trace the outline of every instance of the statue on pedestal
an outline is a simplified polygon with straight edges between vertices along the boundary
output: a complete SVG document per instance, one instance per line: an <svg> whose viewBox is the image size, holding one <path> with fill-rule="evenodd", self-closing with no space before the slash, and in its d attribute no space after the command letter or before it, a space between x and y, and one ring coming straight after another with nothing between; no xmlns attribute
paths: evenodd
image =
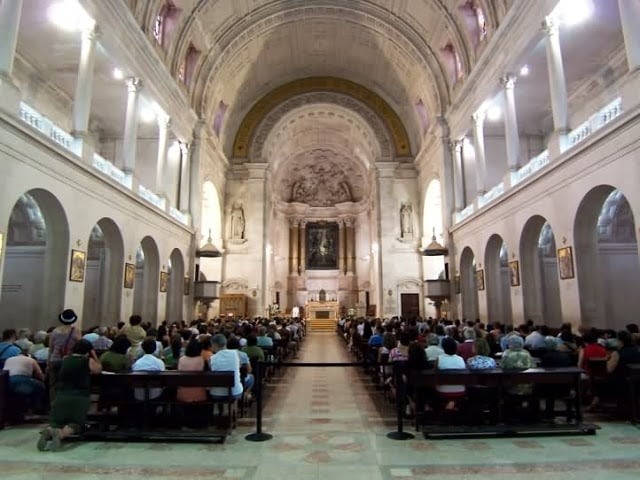
<svg viewBox="0 0 640 480"><path fill-rule="evenodd" d="M400 210L401 239L409 239L413 237L413 215L412 208L411 204L402 204Z"/></svg>
<svg viewBox="0 0 640 480"><path fill-rule="evenodd" d="M230 238L233 240L245 240L245 220L244 211L241 203L237 202L233 206L231 213L230 220Z"/></svg>

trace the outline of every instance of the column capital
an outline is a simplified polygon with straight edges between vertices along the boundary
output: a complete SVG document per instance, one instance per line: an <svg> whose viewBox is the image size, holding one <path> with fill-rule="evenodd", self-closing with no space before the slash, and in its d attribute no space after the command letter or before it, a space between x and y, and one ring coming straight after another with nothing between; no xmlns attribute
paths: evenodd
<svg viewBox="0 0 640 480"><path fill-rule="evenodd" d="M299 219L301 220L298 220L299 226L299 228L305 229L306 228L307 220L303 219Z"/></svg>
<svg viewBox="0 0 640 480"><path fill-rule="evenodd" d="M290 218L289 221L290 226L294 228L298 228L300 223L300 220L297 218Z"/></svg>
<svg viewBox="0 0 640 480"><path fill-rule="evenodd" d="M164 130L169 130L171 126L171 117L168 115L161 113L157 115L157 122L159 129Z"/></svg>
<svg viewBox="0 0 640 480"><path fill-rule="evenodd" d="M128 91L129 92L138 92L142 87L142 81L140 78L136 77L129 77L126 79L126 83Z"/></svg>
<svg viewBox="0 0 640 480"><path fill-rule="evenodd" d="M190 146L188 143L184 142L179 142L179 145L181 152L184 156L188 156L190 150Z"/></svg>
<svg viewBox="0 0 640 480"><path fill-rule="evenodd" d="M474 123L477 124L483 124L484 121L486 117L486 113L484 109L481 109L472 114L471 117Z"/></svg>
<svg viewBox="0 0 640 480"><path fill-rule="evenodd" d="M505 73L504 75L500 77L500 83L503 87L505 89L513 89L517 80L517 76L515 74L511 73Z"/></svg>
<svg viewBox="0 0 640 480"><path fill-rule="evenodd" d="M87 25L82 31L82 37L88 40L92 41L96 41L102 36L102 32L98 25L94 21L91 25Z"/></svg>
<svg viewBox="0 0 640 480"><path fill-rule="evenodd" d="M456 139L449 141L449 147L457 153L458 153L462 150L463 146L463 139Z"/></svg>
<svg viewBox="0 0 640 480"><path fill-rule="evenodd" d="M547 34L548 36L557 35L559 31L559 23L557 19L551 15L547 15L544 19L542 23L542 28L543 32Z"/></svg>
<svg viewBox="0 0 640 480"><path fill-rule="evenodd" d="M354 227L355 223L355 219L352 217L348 217L344 219L344 220L346 227Z"/></svg>

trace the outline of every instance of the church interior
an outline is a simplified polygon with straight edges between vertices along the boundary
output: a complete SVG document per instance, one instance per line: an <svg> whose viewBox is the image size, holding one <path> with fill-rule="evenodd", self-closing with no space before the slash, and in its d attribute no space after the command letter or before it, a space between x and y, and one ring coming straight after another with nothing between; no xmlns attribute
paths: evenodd
<svg viewBox="0 0 640 480"><path fill-rule="evenodd" d="M72 309L77 329L110 328L139 315L146 330L211 321L290 329L297 362L352 362L358 360L350 335L335 335L338 322L364 320L383 329L392 321L403 327L459 321L460 328L539 326L582 333L627 331L636 340L640 299L632 291L640 281L636 212L640 213L640 2L636 0L0 0L0 330L52 331ZM638 478L640 434L634 421L588 412L584 415L600 428L594 436L428 440L419 434L404 443L385 437L396 425L395 409L361 369L285 367L268 383L264 416L273 440L257 444L243 440L254 429L255 409L244 416L223 445L164 442L74 442L58 453L39 453L34 446L42 426L33 422L0 429L0 470L13 478L173 478L266 479L286 476L384 479L472 477L529 479L546 473L547 478Z"/></svg>

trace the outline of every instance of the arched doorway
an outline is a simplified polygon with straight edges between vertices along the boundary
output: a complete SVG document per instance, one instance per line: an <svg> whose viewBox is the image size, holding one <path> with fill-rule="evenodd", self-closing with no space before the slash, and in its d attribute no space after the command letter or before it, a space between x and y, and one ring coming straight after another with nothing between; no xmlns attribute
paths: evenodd
<svg viewBox="0 0 640 480"><path fill-rule="evenodd" d="M157 245L151 237L147 236L142 239L136 254L136 271L134 287L134 292L133 313L141 315L144 322L148 321L155 325L157 321L158 291L159 287L159 255Z"/></svg>
<svg viewBox="0 0 640 480"><path fill-rule="evenodd" d="M485 250L485 264L487 304L488 312L488 322L499 322L504 325L513 323L511 306L510 285L510 279L508 261L508 251L505 243L500 235L495 234L490 237Z"/></svg>
<svg viewBox="0 0 640 480"><path fill-rule="evenodd" d="M113 220L106 218L101 218L91 231L87 248L87 253L83 311L83 316L86 328L93 325L114 325L121 320L120 315L124 254L123 240L119 229Z"/></svg>
<svg viewBox="0 0 640 480"><path fill-rule="evenodd" d="M574 225L575 255L582 321L587 326L618 329L623 328L625 324L637 321L637 314L640 309L640 297L633 292L632 287L640 282L640 270L634 218L629 204L623 193L611 186L603 185L593 189L585 195L577 211Z"/></svg>
<svg viewBox="0 0 640 480"><path fill-rule="evenodd" d="M531 319L536 324L559 325L562 321L562 313L558 274L558 267L555 238L551 226L543 216L534 216L528 220L523 229L520 241L520 274L523 293L523 302L525 319Z"/></svg>
<svg viewBox="0 0 640 480"><path fill-rule="evenodd" d="M176 248L171 253L168 264L168 272L169 278L166 299L166 318L167 322L178 322L183 319L184 273L184 263L181 251Z"/></svg>
<svg viewBox="0 0 640 480"><path fill-rule="evenodd" d="M69 254L69 229L66 215L61 204L53 194L43 189L33 189L22 195L13 207L8 226L2 285L3 290L0 302L0 324L2 328L28 327L34 329L43 329L57 324L56 317L64 307L65 292Z"/></svg>
<svg viewBox="0 0 640 480"><path fill-rule="evenodd" d="M461 255L460 264L460 281L462 300L462 317L468 320L474 320L479 317L478 296L475 260L473 251L469 247L465 247Z"/></svg>

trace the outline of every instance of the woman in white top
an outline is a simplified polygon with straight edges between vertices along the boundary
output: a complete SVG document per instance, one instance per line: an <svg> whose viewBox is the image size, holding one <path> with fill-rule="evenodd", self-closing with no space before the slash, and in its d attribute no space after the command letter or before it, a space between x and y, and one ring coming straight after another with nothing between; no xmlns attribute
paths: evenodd
<svg viewBox="0 0 640 480"><path fill-rule="evenodd" d="M436 369L442 370L453 369L466 369L466 365L462 357L456 354L457 350L457 343L453 338L445 337L442 342L442 347L445 353L439 356L436 363ZM436 390L441 398L448 400L445 409L453 409L455 406L454 400L465 396L465 389L464 385L437 385Z"/></svg>

